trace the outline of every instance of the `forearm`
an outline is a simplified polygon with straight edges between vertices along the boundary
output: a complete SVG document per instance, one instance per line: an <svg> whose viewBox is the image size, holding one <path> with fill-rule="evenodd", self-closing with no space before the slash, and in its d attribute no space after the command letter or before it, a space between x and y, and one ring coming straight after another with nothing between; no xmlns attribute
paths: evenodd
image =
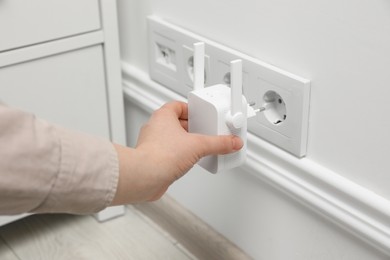
<svg viewBox="0 0 390 260"><path fill-rule="evenodd" d="M143 152L133 148L125 147L117 144L113 144L118 155L119 165L119 179L116 192L114 198L111 203L111 205L119 205L136 203L155 200L161 197L172 182L165 180L163 176L165 174L163 169L158 169L154 163L154 159L151 154L149 155L143 155Z"/></svg>
<svg viewBox="0 0 390 260"><path fill-rule="evenodd" d="M29 212L64 212L86 214L99 211L109 205L116 190L118 175L118 160L115 151L110 142L103 139L63 128L38 119L34 115L15 109L0 104L0 214L5 215Z"/></svg>
<svg viewBox="0 0 390 260"><path fill-rule="evenodd" d="M136 200L137 193L136 193L134 188L130 189L129 190L129 186L135 185L137 180L134 180L133 175L135 170L136 162L135 149L133 149L116 144L113 144L116 151L118 157L119 175L118 183L115 195L110 205L117 205L128 204Z"/></svg>

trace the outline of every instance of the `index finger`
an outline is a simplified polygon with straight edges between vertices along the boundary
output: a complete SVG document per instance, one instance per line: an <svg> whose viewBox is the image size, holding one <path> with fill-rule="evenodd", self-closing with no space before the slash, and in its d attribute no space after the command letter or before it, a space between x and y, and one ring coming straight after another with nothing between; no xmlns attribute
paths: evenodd
<svg viewBox="0 0 390 260"><path fill-rule="evenodd" d="M176 114L177 118L183 120L187 120L188 118L188 107L187 103L178 101L174 101L167 103L160 108L165 109L167 109L174 112Z"/></svg>

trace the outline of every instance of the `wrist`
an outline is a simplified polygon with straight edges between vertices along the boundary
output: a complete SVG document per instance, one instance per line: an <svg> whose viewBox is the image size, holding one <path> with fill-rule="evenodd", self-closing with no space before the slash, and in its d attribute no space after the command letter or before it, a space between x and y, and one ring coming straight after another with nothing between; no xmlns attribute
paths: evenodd
<svg viewBox="0 0 390 260"><path fill-rule="evenodd" d="M115 195L111 203L111 206L116 205L120 205L132 203L132 197L131 192L129 189L129 184L132 183L132 176L130 175L134 174L135 169L131 169L136 165L136 154L135 149L130 148L117 144L113 144L114 147L117 153L118 159L118 163L119 175L117 187Z"/></svg>

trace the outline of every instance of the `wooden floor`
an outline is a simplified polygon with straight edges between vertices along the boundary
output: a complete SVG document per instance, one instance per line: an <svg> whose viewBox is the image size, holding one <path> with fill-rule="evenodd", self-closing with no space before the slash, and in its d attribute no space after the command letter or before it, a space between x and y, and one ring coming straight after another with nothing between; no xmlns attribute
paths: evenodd
<svg viewBox="0 0 390 260"><path fill-rule="evenodd" d="M6 260L51 259L91 259L95 260L128 259L147 260L160 259L179 260L196 259L168 234L157 226L141 213L132 207L127 207L126 216L117 218L100 224L91 216L75 216L62 214L48 215L33 215L10 224L0 227L0 260Z"/></svg>

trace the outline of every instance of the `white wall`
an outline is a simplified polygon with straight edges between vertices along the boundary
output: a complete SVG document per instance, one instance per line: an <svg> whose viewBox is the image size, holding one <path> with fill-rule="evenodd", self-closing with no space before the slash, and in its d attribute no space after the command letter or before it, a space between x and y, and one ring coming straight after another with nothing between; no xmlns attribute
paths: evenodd
<svg viewBox="0 0 390 260"><path fill-rule="evenodd" d="M307 159L319 164L390 200L390 177L387 157L390 153L390 121L387 116L390 106L386 99L390 92L390 58L390 2L386 0L326 0L319 1L299 0L295 1L281 0L268 1L258 0L226 1L217 0L211 1L202 0L194 1L166 0L162 1L119 0L123 60L147 73L146 15L155 14L171 22L288 71L312 80L311 102ZM172 187L170 194L223 234L236 243L256 259L387 259L376 250L353 237L266 184L238 170L215 176L210 176L196 169ZM138 125L142 120L129 118L129 130ZM136 113L138 108L128 103L129 114Z"/></svg>

